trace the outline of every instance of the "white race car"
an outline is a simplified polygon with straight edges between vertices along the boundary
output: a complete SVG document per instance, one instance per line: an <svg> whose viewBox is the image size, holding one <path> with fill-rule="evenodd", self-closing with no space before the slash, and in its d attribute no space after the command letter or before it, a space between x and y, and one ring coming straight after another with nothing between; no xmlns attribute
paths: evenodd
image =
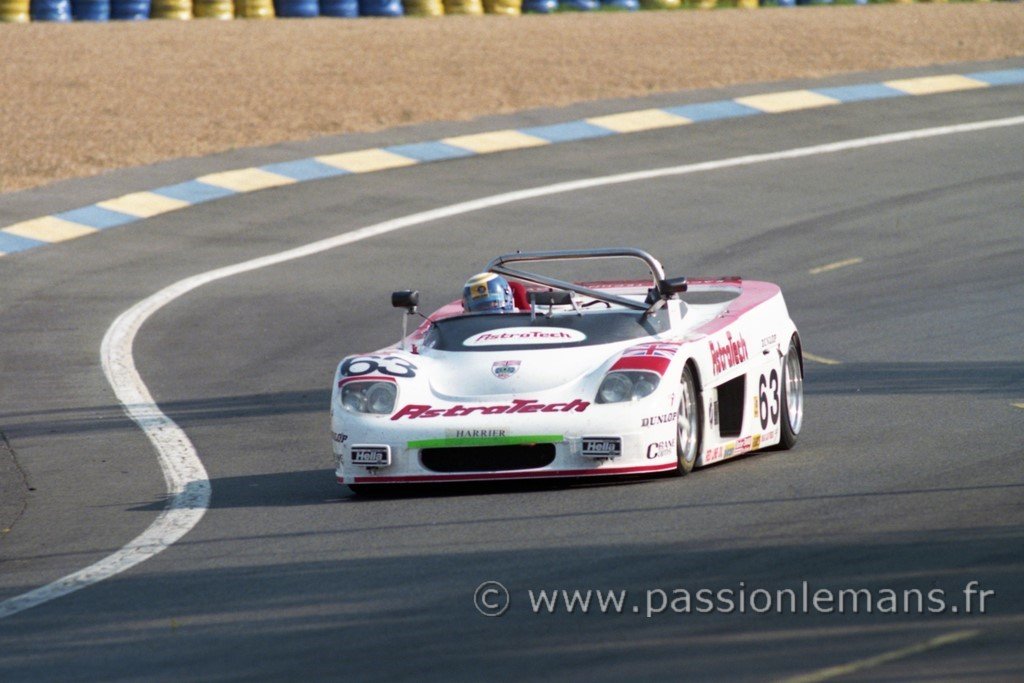
<svg viewBox="0 0 1024 683"><path fill-rule="evenodd" d="M791 449L800 431L803 414L803 374L800 338L777 285L734 278L666 279L660 262L639 249L599 249L507 254L490 261L486 271L506 278L516 304L513 312L465 313L462 300L440 308L415 330L396 345L373 353L345 357L336 369L330 405L337 480L359 492L382 484L683 473L769 446ZM569 282L521 269L523 263L604 258L638 258L650 271L650 281ZM417 315L418 292L407 290L392 294L392 305Z"/></svg>

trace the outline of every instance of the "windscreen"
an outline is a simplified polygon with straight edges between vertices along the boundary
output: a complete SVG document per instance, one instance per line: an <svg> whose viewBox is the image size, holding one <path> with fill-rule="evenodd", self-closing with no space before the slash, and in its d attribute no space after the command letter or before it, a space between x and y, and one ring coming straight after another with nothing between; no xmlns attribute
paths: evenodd
<svg viewBox="0 0 1024 683"><path fill-rule="evenodd" d="M574 312L555 313L551 318L540 314L532 321L529 313L473 314L439 320L431 326L423 343L424 347L447 351L496 351L583 347L638 339L669 331L669 318L665 309L643 318L643 311L617 310L589 311L581 315Z"/></svg>

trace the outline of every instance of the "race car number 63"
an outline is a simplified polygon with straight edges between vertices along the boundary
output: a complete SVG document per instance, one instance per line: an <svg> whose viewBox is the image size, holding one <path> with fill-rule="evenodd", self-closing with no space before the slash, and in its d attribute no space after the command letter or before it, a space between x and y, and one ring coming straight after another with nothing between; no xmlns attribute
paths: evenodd
<svg viewBox="0 0 1024 683"><path fill-rule="evenodd" d="M759 382L759 411L762 430L767 428L770 420L771 424L775 424L778 422L780 405L779 388L779 377L777 371L773 369L768 377L761 375ZM771 404L769 405L769 391L770 389Z"/></svg>
<svg viewBox="0 0 1024 683"><path fill-rule="evenodd" d="M340 373L344 376L360 376L374 374L381 374L390 376L408 378L415 377L416 366L406 360L393 356L363 356L348 359L341 366Z"/></svg>

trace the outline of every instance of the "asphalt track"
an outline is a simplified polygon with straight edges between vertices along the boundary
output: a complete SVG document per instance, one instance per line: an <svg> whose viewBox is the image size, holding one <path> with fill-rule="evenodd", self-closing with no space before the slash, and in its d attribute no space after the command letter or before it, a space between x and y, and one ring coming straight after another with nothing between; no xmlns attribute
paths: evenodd
<svg viewBox="0 0 1024 683"><path fill-rule="evenodd" d="M1024 314L1024 128L1016 126L537 198L441 220L208 284L169 304L144 325L135 343L135 361L154 398L191 438L212 480L212 507L197 527L170 549L110 580L0 620L1 680L453 679L776 679L815 673L869 679L1009 679L1023 676L1024 569L1024 363L1021 343ZM427 309L455 297L463 280L498 252L617 244L647 248L675 275L739 274L780 283L809 352L831 363L808 362L806 427L795 451L758 454L678 478L577 487L539 485L461 488L376 500L354 499L332 480L327 416L328 380L344 353L377 348L397 338L401 318L386 306L391 289L418 287ZM1024 98L1019 85L711 123L309 183L214 202L0 261L3 390L0 394L0 601L92 564L145 530L165 505L166 486L147 439L124 416L99 367L99 342L117 314L163 287L198 273L437 206L549 183L775 151L899 131L1019 116ZM645 614L647 590L794 589L942 590L960 613L924 614ZM624 614L534 614L528 590L629 589ZM490 579L508 586L512 605L498 619L481 616L472 603L475 588ZM965 614L962 591L972 581L991 592L985 614ZM76 185L83 197L131 174Z"/></svg>

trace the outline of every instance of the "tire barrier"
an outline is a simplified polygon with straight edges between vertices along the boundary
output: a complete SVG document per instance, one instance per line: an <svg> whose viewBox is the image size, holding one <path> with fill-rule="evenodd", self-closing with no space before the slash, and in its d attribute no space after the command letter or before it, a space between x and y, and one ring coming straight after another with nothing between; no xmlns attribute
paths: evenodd
<svg viewBox="0 0 1024 683"><path fill-rule="evenodd" d="M318 0L274 0L274 5L276 16L286 18L311 18L319 16L319 4Z"/></svg>
<svg viewBox="0 0 1024 683"><path fill-rule="evenodd" d="M30 7L30 14L32 21L70 22L72 18L70 0L31 0Z"/></svg>
<svg viewBox="0 0 1024 683"><path fill-rule="evenodd" d="M325 17L346 18L355 18L359 16L359 5L358 0L320 0L319 7L320 15Z"/></svg>
<svg viewBox="0 0 1024 683"><path fill-rule="evenodd" d="M109 21L111 12L110 0L71 0L72 14L72 18L76 21L97 21L102 22Z"/></svg>
<svg viewBox="0 0 1024 683"><path fill-rule="evenodd" d="M564 10L577 11L593 11L598 9L602 4L597 0L562 0L560 7Z"/></svg>
<svg viewBox="0 0 1024 683"><path fill-rule="evenodd" d="M110 7L110 20L145 20L149 18L150 14L150 0L111 0Z"/></svg>
<svg viewBox="0 0 1024 683"><path fill-rule="evenodd" d="M0 0L0 22L19 23L27 23L30 19L30 4L29 0Z"/></svg>
<svg viewBox="0 0 1024 683"><path fill-rule="evenodd" d="M181 20L190 20L192 17L192 0L152 0L150 18Z"/></svg>
<svg viewBox="0 0 1024 683"><path fill-rule="evenodd" d="M442 0L403 0L405 14L410 16L427 17L439 17L444 15L444 6Z"/></svg>
<svg viewBox="0 0 1024 683"><path fill-rule="evenodd" d="M483 5L481 0L444 0L445 15L469 15L478 16L484 13Z"/></svg>
<svg viewBox="0 0 1024 683"><path fill-rule="evenodd" d="M193 10L195 18L201 18L227 20L233 19L235 13L233 0L194 0Z"/></svg>
<svg viewBox="0 0 1024 683"><path fill-rule="evenodd" d="M359 12L361 16L384 17L399 17L404 15L404 9L400 0L359 0Z"/></svg>
<svg viewBox="0 0 1024 683"><path fill-rule="evenodd" d="M267 19L276 17L272 0L235 0L235 16L239 18Z"/></svg>
<svg viewBox="0 0 1024 683"><path fill-rule="evenodd" d="M548 14L557 11L558 7L558 0L522 0L522 11L525 13L537 13Z"/></svg>
<svg viewBox="0 0 1024 683"><path fill-rule="evenodd" d="M505 15L512 16L521 14L522 8L522 0L484 0L484 9L487 14Z"/></svg>
<svg viewBox="0 0 1024 683"><path fill-rule="evenodd" d="M726 7L753 9L762 6L786 7L841 4L865 5L873 1L901 4L950 2L955 0L0 0L0 23L92 21L122 20L215 18L225 20L235 18L306 18L318 16L348 18L360 16L379 17L465 15L518 15L522 13L550 14L560 10L586 12L602 9L626 11L649 10L674 10L682 8L711 9ZM972 0L985 3L991 0Z"/></svg>

